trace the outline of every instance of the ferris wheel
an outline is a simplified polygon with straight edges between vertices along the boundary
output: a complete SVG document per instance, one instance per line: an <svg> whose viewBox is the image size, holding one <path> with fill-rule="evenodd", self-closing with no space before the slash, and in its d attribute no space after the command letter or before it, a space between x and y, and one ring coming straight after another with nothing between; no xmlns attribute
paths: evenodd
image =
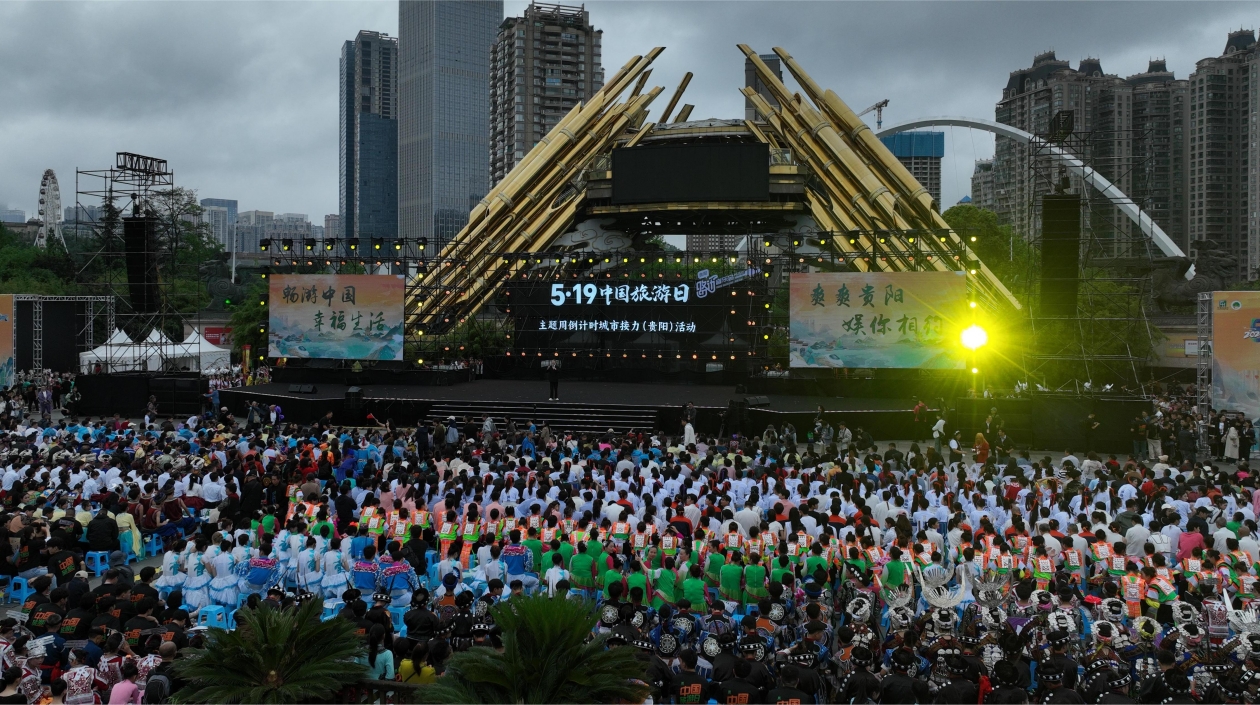
<svg viewBox="0 0 1260 705"><path fill-rule="evenodd" d="M41 249L45 249L50 239L54 239L65 247L61 223L62 208L58 184L55 172L51 169L46 169L41 180L39 196L38 216L41 224L35 239L35 246Z"/></svg>

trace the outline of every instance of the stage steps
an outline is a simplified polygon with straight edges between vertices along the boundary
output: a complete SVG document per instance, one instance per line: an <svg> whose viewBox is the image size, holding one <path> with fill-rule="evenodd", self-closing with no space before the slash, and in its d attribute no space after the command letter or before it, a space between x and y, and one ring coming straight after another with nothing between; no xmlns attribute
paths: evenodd
<svg viewBox="0 0 1260 705"><path fill-rule="evenodd" d="M510 417L516 422L518 429L526 427L531 419L539 427L545 420L554 433L572 432L580 434L599 434L611 429L621 434L632 429L652 429L656 427L657 407L639 405L567 404L560 402L525 402L465 400L434 402L427 417L428 421L444 420L453 415L461 426L465 415L480 426L484 414L494 417L497 429L505 430L505 418Z"/></svg>

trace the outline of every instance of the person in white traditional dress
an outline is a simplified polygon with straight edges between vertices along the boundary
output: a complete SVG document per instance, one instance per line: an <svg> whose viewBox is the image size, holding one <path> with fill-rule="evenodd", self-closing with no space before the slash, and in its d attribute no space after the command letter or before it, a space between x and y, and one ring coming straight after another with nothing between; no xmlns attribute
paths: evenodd
<svg viewBox="0 0 1260 705"><path fill-rule="evenodd" d="M342 550L342 543L340 538L334 538L330 544L329 550L323 554L321 588L326 599L339 599L341 593L347 586L351 562L348 554Z"/></svg>
<svg viewBox="0 0 1260 705"><path fill-rule="evenodd" d="M318 550L316 537L307 537L305 547L297 553L294 580L301 589L314 593L320 591L323 578L321 554Z"/></svg>
<svg viewBox="0 0 1260 705"><path fill-rule="evenodd" d="M210 569L214 576L209 585L209 597L214 604L223 606L230 609L235 609L237 605L239 577L235 570L237 563L233 550L231 541L226 539L220 543L220 552L211 560Z"/></svg>
<svg viewBox="0 0 1260 705"><path fill-rule="evenodd" d="M179 540L173 544L171 549L164 552L161 568L161 574L154 582L152 586L160 590L166 588L173 589L182 589L187 576L181 571L180 554L186 547L186 541Z"/></svg>
<svg viewBox="0 0 1260 705"><path fill-rule="evenodd" d="M184 601L194 611L212 603L209 594L209 586L213 578L206 568L204 553L207 543L207 539L199 536L196 540L195 550L189 553L184 565L187 576L183 587Z"/></svg>

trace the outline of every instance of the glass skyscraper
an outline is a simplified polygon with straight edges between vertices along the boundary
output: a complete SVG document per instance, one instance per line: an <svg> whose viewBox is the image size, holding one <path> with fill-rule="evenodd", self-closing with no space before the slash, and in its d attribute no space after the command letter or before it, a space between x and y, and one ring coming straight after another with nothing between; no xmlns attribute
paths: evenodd
<svg viewBox="0 0 1260 705"><path fill-rule="evenodd" d="M398 218L401 237L429 239L432 253L453 238L467 222L469 212L484 198L489 185L490 53L504 16L502 0L399 0L399 24Z"/></svg>
<svg viewBox="0 0 1260 705"><path fill-rule="evenodd" d="M398 236L397 103L397 66L398 40L378 32L360 31L355 40L345 42L341 53L339 121L339 208L342 233L324 233L327 238L394 238Z"/></svg>

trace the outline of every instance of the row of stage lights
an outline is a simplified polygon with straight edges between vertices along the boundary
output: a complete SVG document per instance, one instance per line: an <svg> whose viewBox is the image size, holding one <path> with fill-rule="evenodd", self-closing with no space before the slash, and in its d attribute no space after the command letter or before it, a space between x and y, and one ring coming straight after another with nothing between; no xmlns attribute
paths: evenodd
<svg viewBox="0 0 1260 705"><path fill-rule="evenodd" d="M373 262L378 266L390 261L400 266L408 255L409 245L407 240L397 239L390 241L383 238L372 238L366 241L366 248L361 250L359 237L345 239L329 238L321 240L306 238L300 240L288 239L264 239L258 240L261 253L270 253L275 250L284 255L273 260L274 265L290 264L295 266L304 260L307 266L314 266L322 259L323 265L330 265L335 262L343 265L349 262ZM423 260L428 243L427 237L414 241L414 246ZM344 251L338 251L339 244L344 246Z"/></svg>
<svg viewBox="0 0 1260 705"><path fill-rule="evenodd" d="M690 360L700 360L715 361L726 358L726 355L691 353ZM544 352L537 352L534 356L525 351L517 352L508 351L504 354L508 357L526 358L531 357L544 357ZM641 353L637 356L641 359L664 359L669 356L662 353L651 354L647 353ZM629 359L634 356L624 352L620 354L620 359ZM605 352L602 357L609 358L616 357L615 353ZM674 353L674 359L684 359L686 354ZM596 358L598 354L588 352L585 357ZM736 360L740 356L730 353L729 360ZM746 351L747 357L756 355L755 351ZM554 351L552 357L561 357L560 351ZM575 358L581 356L576 352L571 352L570 356ZM445 349L450 352L450 347Z"/></svg>

